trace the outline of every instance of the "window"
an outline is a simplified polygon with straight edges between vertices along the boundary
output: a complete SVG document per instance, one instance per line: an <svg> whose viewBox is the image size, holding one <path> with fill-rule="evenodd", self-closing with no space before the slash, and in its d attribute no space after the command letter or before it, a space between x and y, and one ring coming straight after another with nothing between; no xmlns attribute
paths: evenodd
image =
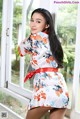
<svg viewBox="0 0 80 119"><path fill-rule="evenodd" d="M76 37L76 33L77 17L77 11L78 5L76 4L70 4L64 5L66 4L60 4L59 7L57 17L57 32L61 43L63 47L64 55L64 69L63 67L62 72L66 81L68 88L69 92L70 100L69 108L71 108L72 100L72 93L73 77L74 67L75 51L75 47Z"/></svg>

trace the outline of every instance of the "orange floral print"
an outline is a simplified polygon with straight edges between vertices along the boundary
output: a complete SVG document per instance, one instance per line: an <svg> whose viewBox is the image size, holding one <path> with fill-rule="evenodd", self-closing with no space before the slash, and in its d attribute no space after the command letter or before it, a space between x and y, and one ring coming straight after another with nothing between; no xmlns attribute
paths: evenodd
<svg viewBox="0 0 80 119"><path fill-rule="evenodd" d="M38 64L37 61L38 60L33 60L34 64Z"/></svg>
<svg viewBox="0 0 80 119"><path fill-rule="evenodd" d="M44 44L47 44L47 40L44 36L43 40Z"/></svg>
<svg viewBox="0 0 80 119"><path fill-rule="evenodd" d="M46 99L46 92L45 94L42 90L41 95L41 97L45 99Z"/></svg>
<svg viewBox="0 0 80 119"><path fill-rule="evenodd" d="M37 40L41 41L42 39L43 38L39 35L33 35L35 36L31 35L31 39L33 40Z"/></svg>
<svg viewBox="0 0 80 119"><path fill-rule="evenodd" d="M30 109L41 106L42 107L51 107L55 108L53 107L59 108L64 107L65 109L68 105L69 99L69 95L67 91L67 87L66 87L64 78L60 75L62 75L59 71L58 69L58 72L54 73L56 72L45 72L45 73L43 72L35 74L34 80L33 81L34 87L33 91L32 100L30 102L28 110L29 109ZM58 65L55 59L53 58L52 53L50 49L49 43L49 39L47 38L49 38L48 34L41 32L40 32L36 34L31 34L27 40L25 38L24 44L23 42L21 43L19 48L18 49L21 56L24 56L26 53L31 54L31 59L30 63L32 67L34 70L38 68L47 67L52 67L57 68L58 66ZM58 102L57 100L58 98ZM49 98L50 97L52 98Z"/></svg>

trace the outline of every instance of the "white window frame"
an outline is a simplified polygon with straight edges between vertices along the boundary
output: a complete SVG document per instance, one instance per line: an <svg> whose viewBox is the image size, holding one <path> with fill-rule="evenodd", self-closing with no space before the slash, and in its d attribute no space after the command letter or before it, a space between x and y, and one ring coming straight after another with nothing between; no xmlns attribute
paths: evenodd
<svg viewBox="0 0 80 119"><path fill-rule="evenodd" d="M1 47L1 74L0 87L0 91L4 92L5 93L6 93L14 98L18 99L20 101L27 106L31 98L32 93L33 92L24 88L23 87L23 80L22 82L21 78L23 75L24 71L24 67L20 67L23 68L23 72L21 72L22 74L20 76L20 82L21 82L19 86L18 86L13 83L11 83L11 46L12 34L13 18L12 20L13 16L13 1L15 0L3 0L3 9L2 16L3 14L2 21L2 32ZM23 39L25 37L25 33L26 17L25 13L27 8L27 1L25 0L23 0L23 14L22 12L23 16L22 25L22 29L23 32L23 30L24 28L24 33L22 32L22 33L21 39ZM4 105L3 104L3 108L8 111L11 115L14 115L16 119L24 119L9 109ZM23 58L19 60L23 60L22 64L23 62L24 64L24 60ZM1 103L0 106L2 105Z"/></svg>
<svg viewBox="0 0 80 119"><path fill-rule="evenodd" d="M13 0L3 0L3 19L2 26L3 24L2 33L2 50L1 55L2 53L1 58L2 58L1 73L1 83L0 83L3 88L5 87L5 83L6 81L6 85L9 90L11 90L16 93L25 97L29 99L31 99L31 97L32 91L28 90L23 87L23 80L21 79L24 79L24 58L21 58L20 61L20 85L18 86L15 84L11 82L11 46L12 34L13 18L12 20L13 16ZM25 38L26 24L26 14L25 16L27 8L26 6L27 2L26 0L23 0L23 7L24 5L22 13L23 17L22 22L22 31L25 31L23 32L22 32L21 39L18 40L20 40Z"/></svg>

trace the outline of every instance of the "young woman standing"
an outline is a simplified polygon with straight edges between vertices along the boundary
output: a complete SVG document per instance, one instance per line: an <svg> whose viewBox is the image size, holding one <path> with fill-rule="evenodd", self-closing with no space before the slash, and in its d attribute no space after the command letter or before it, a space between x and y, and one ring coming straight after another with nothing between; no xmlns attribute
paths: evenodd
<svg viewBox="0 0 80 119"><path fill-rule="evenodd" d="M26 119L41 119L42 116L49 110L50 110L50 119L63 119L66 109L68 105L69 99L67 88L63 75L58 71L58 69L63 67L63 51L60 43L55 33L54 27L53 24L53 20L51 15L49 11L45 9L40 8L36 9L32 12L31 17L30 23L31 33L28 39L26 39L20 43L19 50L21 56L23 56L27 53L31 54L32 57L31 64L34 69L34 71L29 72L29 74L25 77L25 81L35 75L34 80L34 86L32 98L29 105L28 112L26 116Z"/></svg>

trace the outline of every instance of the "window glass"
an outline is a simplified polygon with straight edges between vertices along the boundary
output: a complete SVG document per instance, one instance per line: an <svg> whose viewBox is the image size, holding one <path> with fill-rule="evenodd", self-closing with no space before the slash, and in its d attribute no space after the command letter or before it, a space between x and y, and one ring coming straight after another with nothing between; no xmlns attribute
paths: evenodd
<svg viewBox="0 0 80 119"><path fill-rule="evenodd" d="M77 8L78 8L77 4L60 4L59 7L57 17L57 32L61 43L63 48L64 54L64 66L62 70L61 70L63 74L68 87L70 99L70 102L69 107L71 108L72 92L73 77L74 65L74 58L75 50L76 34L76 30L77 14Z"/></svg>

